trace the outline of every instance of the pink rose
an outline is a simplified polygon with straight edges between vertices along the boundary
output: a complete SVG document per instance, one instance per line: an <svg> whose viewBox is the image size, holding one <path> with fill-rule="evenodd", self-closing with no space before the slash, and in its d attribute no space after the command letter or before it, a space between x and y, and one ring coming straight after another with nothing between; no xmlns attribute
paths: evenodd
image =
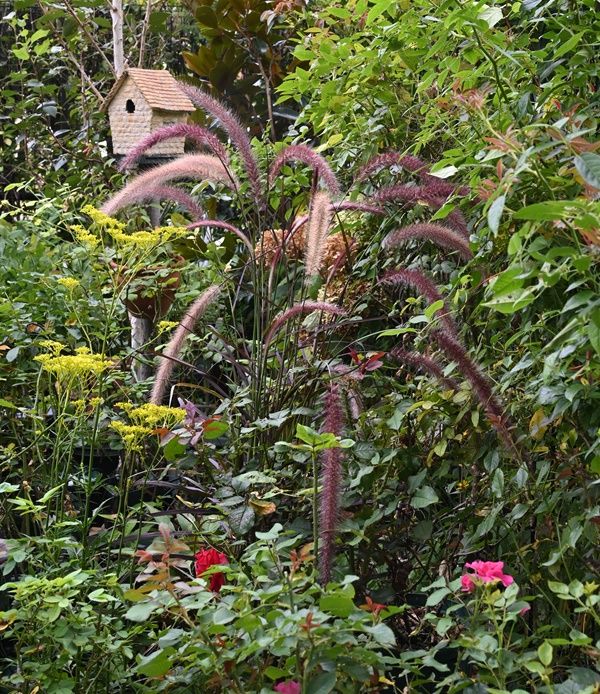
<svg viewBox="0 0 600 694"><path fill-rule="evenodd" d="M488 562L477 560L464 565L466 569L472 569L475 573L464 574L461 578L461 586L463 591L472 592L478 583L484 583L501 582L506 588L514 582L514 578L510 575L503 573L504 562Z"/></svg>
<svg viewBox="0 0 600 694"><path fill-rule="evenodd" d="M295 681L286 681L278 684L274 687L274 691L278 692L281 694L300 694L301 690L301 687L299 683Z"/></svg>
<svg viewBox="0 0 600 694"><path fill-rule="evenodd" d="M469 573L461 576L460 583L461 581L461 589L466 592L473 592L476 586Z"/></svg>
<svg viewBox="0 0 600 694"><path fill-rule="evenodd" d="M195 571L196 577L202 576L205 571L212 566L228 564L229 562L225 554L219 552L213 548L209 548L211 549L198 551L195 555ZM209 588L214 592L220 591L225 582L225 577L223 573L219 572L211 575L209 579Z"/></svg>

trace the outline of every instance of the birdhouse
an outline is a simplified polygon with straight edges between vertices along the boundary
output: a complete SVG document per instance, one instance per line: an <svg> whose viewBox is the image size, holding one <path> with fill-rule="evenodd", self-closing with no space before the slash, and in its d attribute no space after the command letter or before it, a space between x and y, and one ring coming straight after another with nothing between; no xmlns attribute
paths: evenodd
<svg viewBox="0 0 600 694"><path fill-rule="evenodd" d="M189 114L196 108L183 92L174 78L167 70L137 69L130 68L124 71L113 86L103 104L100 110L108 113L113 144L113 154L118 155L127 155L141 139L162 126L186 122ZM175 157L184 153L184 137L171 139L158 143L145 154L151 157Z"/></svg>

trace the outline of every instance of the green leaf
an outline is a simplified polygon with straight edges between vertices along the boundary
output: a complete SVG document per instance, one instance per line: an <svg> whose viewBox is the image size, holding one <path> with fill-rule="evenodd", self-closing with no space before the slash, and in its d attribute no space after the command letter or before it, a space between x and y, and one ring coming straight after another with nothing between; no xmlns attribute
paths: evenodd
<svg viewBox="0 0 600 694"><path fill-rule="evenodd" d="M236 613L228 609L227 607L221 606L214 612L212 616L212 620L215 625L221 625L229 623L233 621L236 617Z"/></svg>
<svg viewBox="0 0 600 694"><path fill-rule="evenodd" d="M525 663L525 667L531 672L541 675L545 674L545 669L543 665L538 661L529 661Z"/></svg>
<svg viewBox="0 0 600 694"><path fill-rule="evenodd" d="M356 610L354 603L348 596L337 593L322 596L319 603L320 609L324 612L326 612L338 617L346 618Z"/></svg>
<svg viewBox="0 0 600 694"><path fill-rule="evenodd" d="M373 626L368 626L365 630L380 644L384 646L391 646L395 645L396 641L393 631L386 625L382 623L380 623Z"/></svg>
<svg viewBox="0 0 600 694"><path fill-rule="evenodd" d="M427 318L432 319L436 312L440 311L444 306L444 300L438 300L427 306L423 313Z"/></svg>
<svg viewBox="0 0 600 694"><path fill-rule="evenodd" d="M313 429L305 425L298 423L296 427L296 437L305 443L309 445L314 446L318 439L320 434Z"/></svg>
<svg viewBox="0 0 600 694"><path fill-rule="evenodd" d="M588 325L588 338L592 346L597 353L600 354L600 309L596 309L590 317L590 321Z"/></svg>
<svg viewBox="0 0 600 694"><path fill-rule="evenodd" d="M497 23L501 21L503 17L502 9L498 7L488 7L484 6L484 7L478 15L478 19L486 22L489 28L494 27Z"/></svg>
<svg viewBox="0 0 600 694"><path fill-rule="evenodd" d="M553 56L553 60L557 60L571 50L579 43L585 32L581 32L574 35L564 43L555 51Z"/></svg>
<svg viewBox="0 0 600 694"><path fill-rule="evenodd" d="M19 59L22 60L28 60L29 58L29 53L25 47L19 47L21 48L16 48L12 49L13 54Z"/></svg>
<svg viewBox="0 0 600 694"><path fill-rule="evenodd" d="M518 219L540 221L549 221L560 220L564 216L566 209L574 204L572 201L545 201L547 202L538 203L525 207L515 213L514 218Z"/></svg>
<svg viewBox="0 0 600 694"><path fill-rule="evenodd" d="M254 526L255 514L253 507L244 504L231 510L228 517L229 523L234 533L238 535L244 535Z"/></svg>
<svg viewBox="0 0 600 694"><path fill-rule="evenodd" d="M10 363L16 360L20 351L20 347L17 346L7 351L5 357L6 361Z"/></svg>
<svg viewBox="0 0 600 694"><path fill-rule="evenodd" d="M170 657L176 650L172 647L167 647L167 648L155 654L142 658L136 669L137 673L150 677L158 677L163 676L170 670L171 666Z"/></svg>
<svg viewBox="0 0 600 694"><path fill-rule="evenodd" d="M392 5L394 0L378 0L374 5L369 11L366 19L365 26L369 26L376 19L384 13Z"/></svg>
<svg viewBox="0 0 600 694"><path fill-rule="evenodd" d="M334 689L336 682L336 674L334 670L333 672L324 672L319 674L315 677L311 678L305 690L311 694L328 694Z"/></svg>
<svg viewBox="0 0 600 694"><path fill-rule="evenodd" d="M574 162L577 170L586 183L595 188L600 190L600 155L590 152L585 152L575 158Z"/></svg>
<svg viewBox="0 0 600 694"><path fill-rule="evenodd" d="M11 402L2 398L0 398L0 407L11 409L16 409L16 405L15 405Z"/></svg>
<svg viewBox="0 0 600 694"><path fill-rule="evenodd" d="M499 468L497 468L492 479L491 487L492 493L498 498L502 498L504 491L504 475L503 471Z"/></svg>
<svg viewBox="0 0 600 694"><path fill-rule="evenodd" d="M451 593L451 592L447 587L443 587L436 590L427 598L426 605L429 607L438 605L445 597Z"/></svg>
<svg viewBox="0 0 600 694"><path fill-rule="evenodd" d="M256 531L255 534L257 539L262 540L273 540L278 538L281 531L284 527L279 523L275 523L271 529L266 532L262 532Z"/></svg>
<svg viewBox="0 0 600 694"><path fill-rule="evenodd" d="M539 659L543 665L548 666L551 664L553 656L553 648L551 644L546 641L539 646L537 651Z"/></svg>
<svg viewBox="0 0 600 694"><path fill-rule="evenodd" d="M152 601L146 602L139 602L133 605L129 609L125 614L125 618L135 622L145 622L150 616L154 612L159 608L158 604Z"/></svg>
<svg viewBox="0 0 600 694"><path fill-rule="evenodd" d="M62 489L63 485L60 484L49 490L40 498L38 503L45 504L49 501Z"/></svg>
<svg viewBox="0 0 600 694"><path fill-rule="evenodd" d="M348 9L339 7L330 7L326 9L327 14L334 16L340 19L349 19L352 15Z"/></svg>
<svg viewBox="0 0 600 694"><path fill-rule="evenodd" d="M559 594L563 594L567 595L569 592L568 586L564 583L552 581L548 581L548 588L553 592Z"/></svg>
<svg viewBox="0 0 600 694"><path fill-rule="evenodd" d="M440 499L432 487L426 485L417 490L411 501L411 506L414 508L424 508L438 502Z"/></svg>
<svg viewBox="0 0 600 694"><path fill-rule="evenodd" d="M203 436L206 440L210 440L218 438L228 431L229 427L227 423L223 421L214 419L209 419L202 423Z"/></svg>
<svg viewBox="0 0 600 694"><path fill-rule="evenodd" d="M501 195L494 200L489 209L487 215L488 226L493 233L496 234L498 230L501 217L504 209L506 196L505 195Z"/></svg>
<svg viewBox="0 0 600 694"><path fill-rule="evenodd" d="M524 270L519 266L511 266L491 282L491 288L495 296L507 294L521 288L524 283L524 278L521 276L524 274Z"/></svg>
<svg viewBox="0 0 600 694"><path fill-rule="evenodd" d="M174 437L167 442L163 447L163 454L166 460L170 462L174 461L180 458L185 452L186 446L180 443L177 437Z"/></svg>

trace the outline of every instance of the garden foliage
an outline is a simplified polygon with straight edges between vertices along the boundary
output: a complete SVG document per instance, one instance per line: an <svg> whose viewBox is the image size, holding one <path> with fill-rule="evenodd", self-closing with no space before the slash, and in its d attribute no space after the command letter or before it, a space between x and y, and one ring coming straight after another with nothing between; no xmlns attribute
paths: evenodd
<svg viewBox="0 0 600 694"><path fill-rule="evenodd" d="M198 3L193 10L207 41L197 54L206 62L227 47L228 60L245 68L226 88L241 99L245 77L278 66L269 96L248 88L240 118L212 95L226 78L205 65L195 71L210 78L212 94L187 82L183 88L199 109L198 124L157 132L124 162L124 187L94 177L86 208L68 202L71 185L78 200L86 186L69 180L0 218L3 273L0 454L2 691L13 692L430 692L595 692L600 682L598 525L600 322L598 255L600 244L600 148L597 137L599 13L594 1L455 2L354 0L327 4L280 3L244 20L261 26L255 43L247 44L239 22L219 24L218 3ZM277 100L301 111L283 143L248 135L247 120ZM159 138L184 134L190 149L183 157L137 175L134 162ZM127 312L142 306L152 325L152 336L140 349L131 348ZM152 229L144 203L160 199L161 225ZM241 11L237 3L222 3L227 20ZM151 367L151 378L138 380L140 361ZM264 41L271 54L249 63Z"/></svg>

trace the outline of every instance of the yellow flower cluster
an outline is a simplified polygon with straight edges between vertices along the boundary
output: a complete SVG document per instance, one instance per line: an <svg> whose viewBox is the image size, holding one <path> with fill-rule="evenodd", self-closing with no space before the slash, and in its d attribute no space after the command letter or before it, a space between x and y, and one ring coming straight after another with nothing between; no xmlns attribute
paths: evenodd
<svg viewBox="0 0 600 694"><path fill-rule="evenodd" d="M128 250L150 251L159 246L166 241L189 234L189 230L185 227L160 227L150 231L139 231L127 234L125 224L107 215L90 205L86 205L81 209L101 231L106 231L116 244ZM81 226L76 226L71 228L78 240L82 243L91 247L97 245L99 239Z"/></svg>
<svg viewBox="0 0 600 694"><path fill-rule="evenodd" d="M160 425L168 427L181 422L185 417L185 411L180 408L176 408L148 403L136 408L129 410L128 414L131 420L137 423L153 427Z"/></svg>
<svg viewBox="0 0 600 694"><path fill-rule="evenodd" d="M88 399L79 399L72 401L72 404L78 412L82 411L88 407L92 409L95 409L104 403L104 399L100 397L93 397Z"/></svg>
<svg viewBox="0 0 600 694"><path fill-rule="evenodd" d="M120 434L127 448L131 450L139 450L142 439L155 431L158 426L169 427L181 422L185 417L185 411L181 409L148 403L135 408L132 403L120 402L115 405L125 412L133 423L129 424L118 421L111 422L111 426Z"/></svg>
<svg viewBox="0 0 600 694"><path fill-rule="evenodd" d="M158 323L156 327L157 327L158 334L171 330L177 326L179 322L163 320Z"/></svg>
<svg viewBox="0 0 600 694"><path fill-rule="evenodd" d="M127 447L132 450L136 450L140 448L141 439L152 433L152 429L139 425L130 425L117 421L113 421L110 426L118 432Z"/></svg>
<svg viewBox="0 0 600 694"><path fill-rule="evenodd" d="M82 208L82 210L87 216L91 218L94 223L103 230L107 230L110 234L114 230L124 231L125 225L117 220L96 209L91 205L87 205Z"/></svg>
<svg viewBox="0 0 600 694"><path fill-rule="evenodd" d="M80 281L75 278L71 277L62 277L57 279L58 284L65 287L68 291L72 291L80 285Z"/></svg>
<svg viewBox="0 0 600 694"><path fill-rule="evenodd" d="M41 347L50 351L54 356L58 356L65 348L63 344L57 341L51 340L40 340L37 344Z"/></svg>
<svg viewBox="0 0 600 694"><path fill-rule="evenodd" d="M72 225L70 229L77 241L82 245L88 249L93 250L97 247L99 243L99 239L95 235L91 233L87 230L81 225Z"/></svg>
<svg viewBox="0 0 600 694"><path fill-rule="evenodd" d="M63 380L89 375L98 375L107 369L112 366L112 362L101 355L97 354L92 354L88 348L84 347L78 348L75 355L60 355L60 349L57 353L55 346L50 346L54 354L43 354L35 356L33 359L39 362L44 370L55 375L58 379ZM59 343L54 343L54 345L59 345Z"/></svg>
<svg viewBox="0 0 600 694"><path fill-rule="evenodd" d="M128 234L121 230L114 227L107 230L117 244L123 247L147 251L154 249L170 239L182 236L187 235L188 231L185 227L159 227L152 231L139 231Z"/></svg>

